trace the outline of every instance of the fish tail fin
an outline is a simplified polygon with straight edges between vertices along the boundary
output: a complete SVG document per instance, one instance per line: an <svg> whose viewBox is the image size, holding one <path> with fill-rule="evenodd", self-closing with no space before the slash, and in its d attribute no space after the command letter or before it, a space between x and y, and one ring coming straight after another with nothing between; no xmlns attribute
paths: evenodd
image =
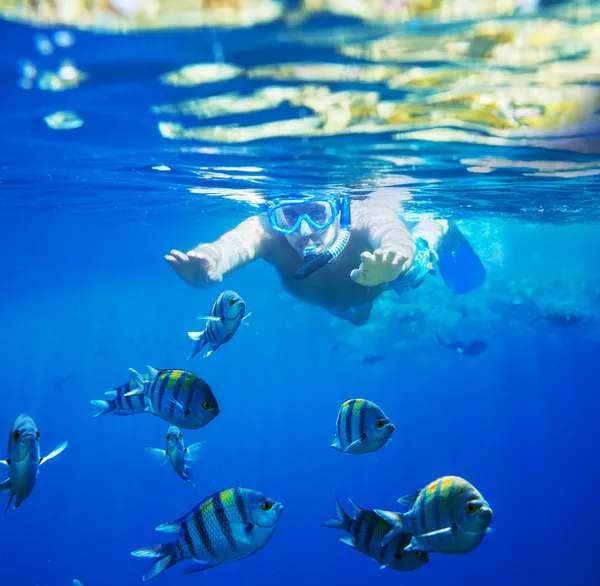
<svg viewBox="0 0 600 586"><path fill-rule="evenodd" d="M403 515L399 513L375 509L374 512L380 517L393 526L384 537L381 544L384 547L400 534L405 532Z"/></svg>
<svg viewBox="0 0 600 586"><path fill-rule="evenodd" d="M336 497L334 496L336 508L336 516L328 519L323 522L322 526L350 531L350 525L351 519L347 513L344 510Z"/></svg>
<svg viewBox="0 0 600 586"><path fill-rule="evenodd" d="M196 356L202 349L206 344L204 336L204 331L200 332L188 332L189 338L194 341L194 344L191 352L187 358L189 360Z"/></svg>
<svg viewBox="0 0 600 586"><path fill-rule="evenodd" d="M115 401L98 400L91 400L91 404L101 409L92 416L97 417L104 415L113 411L116 410Z"/></svg>
<svg viewBox="0 0 600 586"><path fill-rule="evenodd" d="M162 573L179 561L179 557L177 556L174 543L170 543L138 549L130 554L135 557L150 558L159 558L150 567L143 577L143 581L147 581Z"/></svg>

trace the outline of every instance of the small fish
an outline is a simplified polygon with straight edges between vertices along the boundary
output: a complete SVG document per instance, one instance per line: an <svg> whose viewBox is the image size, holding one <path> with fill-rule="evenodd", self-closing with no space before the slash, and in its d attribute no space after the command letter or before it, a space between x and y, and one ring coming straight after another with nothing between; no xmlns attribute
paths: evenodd
<svg viewBox="0 0 600 586"><path fill-rule="evenodd" d="M139 387L134 380L130 380L114 389L106 392L105 394L114 398L106 400L92 400L91 403L101 409L93 415L96 417L110 413L115 416L128 416L146 412L148 405L148 401L146 397L142 395L126 395ZM147 377L143 375L146 380L147 383Z"/></svg>
<svg viewBox="0 0 600 586"><path fill-rule="evenodd" d="M64 442L44 458L40 458L40 433L34 421L27 415L22 414L17 417L13 424L8 440L8 460L0 460L0 464L6 465L9 469L9 478L0 484L0 492L9 492L10 494L6 509L7 512L13 499L16 496L14 508L18 508L22 503L32 492L36 482L40 466L61 453L67 447L68 443Z"/></svg>
<svg viewBox="0 0 600 586"><path fill-rule="evenodd" d="M75 578L72 582L72 586L85 586L82 582L76 579Z"/></svg>
<svg viewBox="0 0 600 586"><path fill-rule="evenodd" d="M370 355L366 356L361 360L361 364L368 365L377 363L382 361L385 360L385 356L380 354L376 354L374 355Z"/></svg>
<svg viewBox="0 0 600 586"><path fill-rule="evenodd" d="M124 397L135 396L144 396L148 403L144 410L172 424L185 429L197 429L206 425L220 413L219 407L210 387L205 381L192 372L178 369L158 369L148 366L149 374L147 379L133 369L129 369L133 380L136 384L136 389L125 394Z"/></svg>
<svg viewBox="0 0 600 586"><path fill-rule="evenodd" d="M382 410L375 404L370 401L362 399L352 399L345 402L341 405L338 413L336 425L336 435L331 447L344 453L353 454L362 454L378 450L387 442L394 430L394 426Z"/></svg>
<svg viewBox="0 0 600 586"><path fill-rule="evenodd" d="M374 510L378 515L393 525L392 530L383 538L382 545L384 546L400 533L409 533L413 536L405 551L415 550L451 554L459 554L473 551L481 542L486 533L491 532L492 510L487 502L472 484L457 476L446 476L436 480L414 494L403 497L398 502L411 509L405 513L397 513L379 510Z"/></svg>
<svg viewBox="0 0 600 586"><path fill-rule="evenodd" d="M132 556L146 558L159 558L144 575L143 580L147 581L184 559L193 559L198 563L185 571L186 574L203 571L221 564L238 560L253 554L262 548L270 539L283 511L283 505L254 490L239 488L233 488L213 494L184 516L176 521L160 525L155 530L178 534L179 539L175 542L143 548L132 552Z"/></svg>
<svg viewBox="0 0 600 586"><path fill-rule="evenodd" d="M170 426L166 437L167 441L167 445L166 449L152 448L147 448L147 451L154 456L163 464L169 461L177 474L192 486L195 486L193 475L191 469L186 463L197 459L202 442L198 442L186 447L184 445L183 435L179 428L175 426Z"/></svg>
<svg viewBox="0 0 600 586"><path fill-rule="evenodd" d="M440 344L452 350L456 351L459 355L476 356L480 354L486 350L488 346L486 342L478 340L469 343L465 343L458 341L448 341L438 337L438 340Z"/></svg>
<svg viewBox="0 0 600 586"><path fill-rule="evenodd" d="M246 305L243 299L233 291L225 291L218 296L213 305L209 316L203 316L196 318L208 321L205 331L197 332L188 332L188 336L195 342L192 351L188 357L188 360L197 355L204 347L209 348L203 357L208 357L222 345L228 342L236 332L243 320L251 314L245 315Z"/></svg>
<svg viewBox="0 0 600 586"><path fill-rule="evenodd" d="M399 534L384 547L381 543L383 538L393 526L374 512L362 509L350 501L354 511L354 519L344 511L336 497L336 517L327 520L321 525L343 530L350 534L351 538L341 538L340 541L379 562L381 569L389 568L394 570L409 571L418 569L430 561L427 552L415 551L407 552L403 549L410 543L412 536L406 533Z"/></svg>

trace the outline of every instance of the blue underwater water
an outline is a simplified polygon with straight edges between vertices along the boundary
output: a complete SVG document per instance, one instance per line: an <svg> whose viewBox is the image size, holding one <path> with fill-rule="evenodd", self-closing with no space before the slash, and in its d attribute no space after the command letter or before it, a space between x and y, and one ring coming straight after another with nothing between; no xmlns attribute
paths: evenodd
<svg viewBox="0 0 600 586"><path fill-rule="evenodd" d="M0 515L0 585L57 586L79 579L88 586L128 585L140 582L150 562L130 556L134 549L171 540L153 529L181 516L210 494L231 487L254 488L284 503L285 510L271 541L254 556L193 576L182 576L183 562L156 579L155 584L376 584L512 585L598 585L598 449L600 306L598 174L570 176L536 174L542 160L552 168L600 170L597 129L579 129L580 146L397 138L393 132L304 134L238 141L162 136L157 127L161 119L194 126L250 126L310 115L290 104L200 119L183 113L158 114L156 106L236 92L247 96L269 83L249 76L180 87L157 82L159 76L191 63L223 61L247 69L268 63L352 61L323 46L283 40L279 23L239 31L210 29L121 34L41 27L5 21L0 22L0 66L2 97L0 152L0 358L2 378L0 433L7 433L19 413L31 414L40 429L42 456L67 439L67 451L42 466L35 490L19 509ZM402 192L407 212L457 219L487 269L487 283L474 293L458 297L445 289L438 274L401 297L388 290L377 302L367 326L355 327L285 293L275 270L260 260L235 272L213 289L196 289L179 280L162 258L173 248L184 250L215 239L280 193L344 189L374 199ZM410 574L379 569L379 564L338 541L344 534L320 525L335 513L334 493L349 511L348 497L363 508L395 509L397 499L444 475L458 475L475 484L494 510L493 529L474 552L462 555L431 554L429 564ZM144 372L147 366L190 369L210 383L222 413L202 430L183 430L187 444L204 441L199 460L192 464L197 483L194 489L146 454L145 447L163 447L168 423L150 415L93 418L92 401L127 380L129 367ZM396 426L391 442L375 453L345 456L331 448L339 404L358 396L378 403ZM232 340L210 357L185 360L192 347L187 335L224 287L240 293L252 314ZM88 76L78 86L57 92L21 83L24 63L34 62L38 70L56 70L66 57ZM46 56L39 51L39 34L51 39L57 30L72 30L76 43ZM75 128L54 129L44 119L57 111L75 111L83 124ZM469 357L442 341L485 342L483 352ZM400 101L411 94L366 81L361 87ZM478 174L468 170L488 159L495 172ZM356 83L328 81L336 91L352 91ZM471 128L471 137L495 134Z"/></svg>

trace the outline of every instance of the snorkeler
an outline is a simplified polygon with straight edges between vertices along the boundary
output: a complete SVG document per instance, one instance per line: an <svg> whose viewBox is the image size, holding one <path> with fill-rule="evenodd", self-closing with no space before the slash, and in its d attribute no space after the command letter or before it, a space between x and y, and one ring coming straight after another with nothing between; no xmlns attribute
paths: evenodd
<svg viewBox="0 0 600 586"><path fill-rule="evenodd" d="M434 261L451 291L464 293L477 287L485 280L485 270L456 226L446 221L422 221L410 230L392 207L373 201L351 201L349 197L311 196L302 198L280 198L271 202L268 212L250 217L212 243L203 243L186 253L174 250L164 257L181 278L192 285L204 287L220 283L225 275L261 257L277 269L285 289L301 300L320 306L357 326L367 322L375 299L389 287L399 292L418 287L428 274L434 272Z"/></svg>

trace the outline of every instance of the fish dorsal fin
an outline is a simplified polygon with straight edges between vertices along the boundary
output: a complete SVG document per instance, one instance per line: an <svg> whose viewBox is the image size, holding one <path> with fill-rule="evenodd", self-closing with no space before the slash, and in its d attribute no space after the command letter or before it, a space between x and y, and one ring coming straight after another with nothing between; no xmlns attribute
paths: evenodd
<svg viewBox="0 0 600 586"><path fill-rule="evenodd" d="M150 375L150 379L153 379L157 377L160 371L160 369L157 369L149 365L147 365L147 369L148 369Z"/></svg>
<svg viewBox="0 0 600 586"><path fill-rule="evenodd" d="M352 500L348 498L348 500L350 503L353 509L353 517L356 518L361 514L365 512L362 508L355 504Z"/></svg>
<svg viewBox="0 0 600 586"><path fill-rule="evenodd" d="M10 459L6 459L8 460L0 460L0 464L4 464L5 466L10 467Z"/></svg>
<svg viewBox="0 0 600 586"><path fill-rule="evenodd" d="M67 443L66 441L62 443L56 448L46 456L40 459L40 465L57 456L63 451L65 450L68 445L68 441Z"/></svg>
<svg viewBox="0 0 600 586"><path fill-rule="evenodd" d="M410 510L414 505L421 491L420 490L412 494L404 496L399 498L397 502L408 510Z"/></svg>

